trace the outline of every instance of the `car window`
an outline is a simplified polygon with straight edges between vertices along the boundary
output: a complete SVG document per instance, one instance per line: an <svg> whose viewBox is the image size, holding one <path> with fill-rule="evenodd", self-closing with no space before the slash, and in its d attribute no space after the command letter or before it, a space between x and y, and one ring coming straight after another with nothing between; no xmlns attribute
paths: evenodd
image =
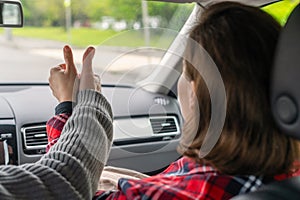
<svg viewBox="0 0 300 200"><path fill-rule="evenodd" d="M262 9L270 14L283 26L286 22L293 9L300 3L300 0L284 0L266 6L262 8Z"/></svg>
<svg viewBox="0 0 300 200"><path fill-rule="evenodd" d="M70 44L74 49L76 63L80 67L82 53L89 44L97 47L97 53L94 60L95 71L100 74L103 83L111 84L128 84L132 85L148 76L155 67L159 67L160 60L192 11L193 4L180 4L157 2L109 0L49 0L45 1L35 0L21 0L24 9L25 25L22 29L0 29L0 60L1 64L0 83L47 83L50 68L63 62L62 53L63 44Z"/></svg>

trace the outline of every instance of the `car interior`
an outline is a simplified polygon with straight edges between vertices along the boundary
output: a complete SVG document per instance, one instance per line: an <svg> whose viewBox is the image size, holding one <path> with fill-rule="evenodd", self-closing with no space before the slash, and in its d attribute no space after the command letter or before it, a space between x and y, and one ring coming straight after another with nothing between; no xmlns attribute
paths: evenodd
<svg viewBox="0 0 300 200"><path fill-rule="evenodd" d="M189 29L196 19L198 13L207 6L218 1L210 0L159 0L171 3L193 3L193 8L185 22L168 48L159 52L162 56L159 60L158 67L154 67L147 76L141 78L134 84L124 84L120 82L109 81L102 83L102 91L104 95L112 105L114 117L114 139L107 165L127 168L151 175L160 172L172 162L181 157L176 150L181 134L181 129L183 122L177 97L177 81L180 75L182 66L183 44L179 41L181 35L186 35ZM52 95L47 80L43 82L17 82L9 81L5 82L0 81L0 164L7 165L18 165L35 162L46 152L47 139L46 128L46 123L54 114L54 109L58 102ZM282 32L274 64L274 71L271 90L272 94L271 101L275 120L283 132L299 139L300 121L299 111L300 107L300 93L296 81L300 72L300 59L298 55L300 51L300 5L298 5L291 14ZM238 200L255 199L298 199L300 194L300 177L290 179L267 185L258 191L245 195L238 196L234 198ZM280 1L270 0L234 0L251 5L262 7ZM6 23L8 27L19 27L23 26L23 19ZM119 54L110 58L117 64L116 60L121 59ZM1 63L2 67L10 68L8 63ZM25 69L20 66L18 73L22 74ZM150 52L145 48L137 52L144 51ZM103 45L96 48L100 51ZM4 59L14 59L13 56ZM97 63L97 55L94 62ZM23 18L23 14L18 17Z"/></svg>

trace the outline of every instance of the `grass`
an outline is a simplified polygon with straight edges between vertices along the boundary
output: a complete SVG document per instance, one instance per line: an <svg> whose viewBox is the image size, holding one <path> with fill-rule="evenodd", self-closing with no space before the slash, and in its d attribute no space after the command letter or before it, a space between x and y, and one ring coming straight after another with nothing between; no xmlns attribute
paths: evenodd
<svg viewBox="0 0 300 200"><path fill-rule="evenodd" d="M89 45L97 45L101 43L112 36L116 34L117 33L111 30L105 31L101 31L94 29L87 28L73 29L72 28L70 36L70 41L67 33L63 28L59 27L24 27L20 29L13 29L13 35L18 36L34 38L45 39L64 42L70 43L73 45L80 47L85 47Z"/></svg>
<svg viewBox="0 0 300 200"><path fill-rule="evenodd" d="M142 31L130 31L118 32L111 30L100 30L89 28L75 28L71 30L70 41L66 31L61 27L25 27L18 29L12 29L13 35L18 36L33 38L44 39L50 40L59 41L71 44L78 47L85 47L89 45L96 45L103 44L109 46L120 46L133 47L144 46L145 43ZM161 39L161 33L157 34L153 32L151 35L151 40L150 44L151 46L163 48L168 46L172 40L172 37L166 36ZM4 30L0 29L0 34Z"/></svg>

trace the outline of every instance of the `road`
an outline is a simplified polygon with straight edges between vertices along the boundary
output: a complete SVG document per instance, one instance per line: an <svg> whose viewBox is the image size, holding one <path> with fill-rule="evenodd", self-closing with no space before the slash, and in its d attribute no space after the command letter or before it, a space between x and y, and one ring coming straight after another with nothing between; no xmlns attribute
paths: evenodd
<svg viewBox="0 0 300 200"><path fill-rule="evenodd" d="M11 41L7 41L0 35L0 82L47 82L50 68L64 62L63 59L62 49L65 43L35 39L29 39L16 37ZM119 81L120 77L124 79L122 82L132 82L133 76L139 76L143 77L152 70L152 67L146 67L146 71L144 66L153 66L159 63L161 54L151 52L151 50L143 51L139 50L139 51L127 48L113 47L106 47L98 46L94 60L95 73L103 74L102 79L103 82L108 82ZM85 49L74 49L74 59L80 71L82 55ZM125 73L128 74L128 77L121 76ZM143 70L140 70L142 66Z"/></svg>

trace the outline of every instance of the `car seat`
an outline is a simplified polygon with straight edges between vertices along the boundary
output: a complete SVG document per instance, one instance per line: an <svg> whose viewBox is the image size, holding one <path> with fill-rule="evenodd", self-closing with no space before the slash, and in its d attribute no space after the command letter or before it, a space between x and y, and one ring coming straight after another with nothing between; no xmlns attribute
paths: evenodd
<svg viewBox="0 0 300 200"><path fill-rule="evenodd" d="M278 126L282 131L283 133L300 140L300 82L299 84L300 78L300 3L293 11L281 33L275 58L273 75L271 85L271 104L274 118ZM295 177L283 181L275 182L264 186L258 190L244 195L240 195L233 198L235 200L278 200L276 199L286 200L300 199L300 177Z"/></svg>

